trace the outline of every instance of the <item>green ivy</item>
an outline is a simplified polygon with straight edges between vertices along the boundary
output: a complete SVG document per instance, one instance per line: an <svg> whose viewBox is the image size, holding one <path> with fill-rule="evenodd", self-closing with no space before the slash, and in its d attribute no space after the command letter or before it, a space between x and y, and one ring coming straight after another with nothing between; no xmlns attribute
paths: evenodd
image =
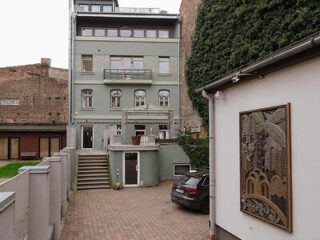
<svg viewBox="0 0 320 240"><path fill-rule="evenodd" d="M318 32L320 25L320 0L203 0L199 6L198 15L196 21L196 26L192 44L192 52L187 62L185 71L186 79L189 89L189 95L194 106L204 120L206 126L208 126L208 104L206 100L200 96L194 94L195 89L204 84L231 72L235 69L254 61L258 60L277 50Z"/></svg>
<svg viewBox="0 0 320 240"><path fill-rule="evenodd" d="M179 140L178 142L188 156L190 160L190 163L193 168L208 168L209 166L209 145L207 142L207 140L203 140L201 145L193 145L192 142L193 140L191 135L179 135Z"/></svg>

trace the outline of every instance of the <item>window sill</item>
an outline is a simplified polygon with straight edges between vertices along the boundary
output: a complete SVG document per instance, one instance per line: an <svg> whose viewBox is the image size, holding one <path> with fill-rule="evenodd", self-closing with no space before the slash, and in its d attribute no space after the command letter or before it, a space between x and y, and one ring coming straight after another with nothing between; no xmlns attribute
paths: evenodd
<svg viewBox="0 0 320 240"><path fill-rule="evenodd" d="M169 77L173 75L170 73L158 73L158 77Z"/></svg>
<svg viewBox="0 0 320 240"><path fill-rule="evenodd" d="M120 107L118 108L110 108L109 111L120 111L124 110Z"/></svg>
<svg viewBox="0 0 320 240"><path fill-rule="evenodd" d="M81 108L80 111L94 111L96 109L94 108Z"/></svg>
<svg viewBox="0 0 320 240"><path fill-rule="evenodd" d="M94 75L94 72L82 72L81 70L80 75Z"/></svg>

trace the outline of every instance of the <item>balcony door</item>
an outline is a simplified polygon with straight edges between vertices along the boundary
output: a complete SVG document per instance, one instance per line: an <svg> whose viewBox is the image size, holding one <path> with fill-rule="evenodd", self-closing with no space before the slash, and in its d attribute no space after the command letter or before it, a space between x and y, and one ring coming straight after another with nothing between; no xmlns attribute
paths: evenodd
<svg viewBox="0 0 320 240"><path fill-rule="evenodd" d="M143 64L144 58L142 57L111 57L111 70L113 71L117 71L122 70L125 72L131 73L132 72L139 72L139 70L143 70L144 68Z"/></svg>

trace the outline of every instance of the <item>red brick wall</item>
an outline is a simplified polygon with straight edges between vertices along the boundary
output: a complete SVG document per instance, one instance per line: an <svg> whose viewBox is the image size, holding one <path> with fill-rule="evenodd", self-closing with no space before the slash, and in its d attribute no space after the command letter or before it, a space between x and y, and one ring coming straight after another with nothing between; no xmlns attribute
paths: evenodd
<svg viewBox="0 0 320 240"><path fill-rule="evenodd" d="M181 114L182 122L181 129L182 131L185 127L194 129L200 127L202 136L207 136L207 132L202 126L202 120L198 114L196 110L193 109L192 103L188 95L188 88L187 84L185 80L184 71L186 62L191 52L192 37L194 32L196 16L197 16L198 6L201 0L182 0L180 9L180 13L182 21L181 30L181 92Z"/></svg>
<svg viewBox="0 0 320 240"><path fill-rule="evenodd" d="M67 71L62 69L61 70L60 79L49 77L49 72L52 72L51 68L47 65L43 64L33 64L35 65L30 65L2 68L0 70L0 99L19 99L20 105L18 106L6 106L0 105L0 123L21 123L25 124L48 123L67 123L68 119L68 92ZM54 72L58 71L56 68Z"/></svg>

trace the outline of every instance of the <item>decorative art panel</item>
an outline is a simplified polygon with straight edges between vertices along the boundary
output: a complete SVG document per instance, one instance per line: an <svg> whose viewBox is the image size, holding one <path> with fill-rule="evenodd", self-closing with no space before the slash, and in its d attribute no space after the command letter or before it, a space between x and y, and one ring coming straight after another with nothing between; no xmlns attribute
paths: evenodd
<svg viewBox="0 0 320 240"><path fill-rule="evenodd" d="M240 113L240 178L241 211L273 224L286 230L292 233L292 217L291 168L291 153L290 130L290 104L285 105L250 111Z"/></svg>

